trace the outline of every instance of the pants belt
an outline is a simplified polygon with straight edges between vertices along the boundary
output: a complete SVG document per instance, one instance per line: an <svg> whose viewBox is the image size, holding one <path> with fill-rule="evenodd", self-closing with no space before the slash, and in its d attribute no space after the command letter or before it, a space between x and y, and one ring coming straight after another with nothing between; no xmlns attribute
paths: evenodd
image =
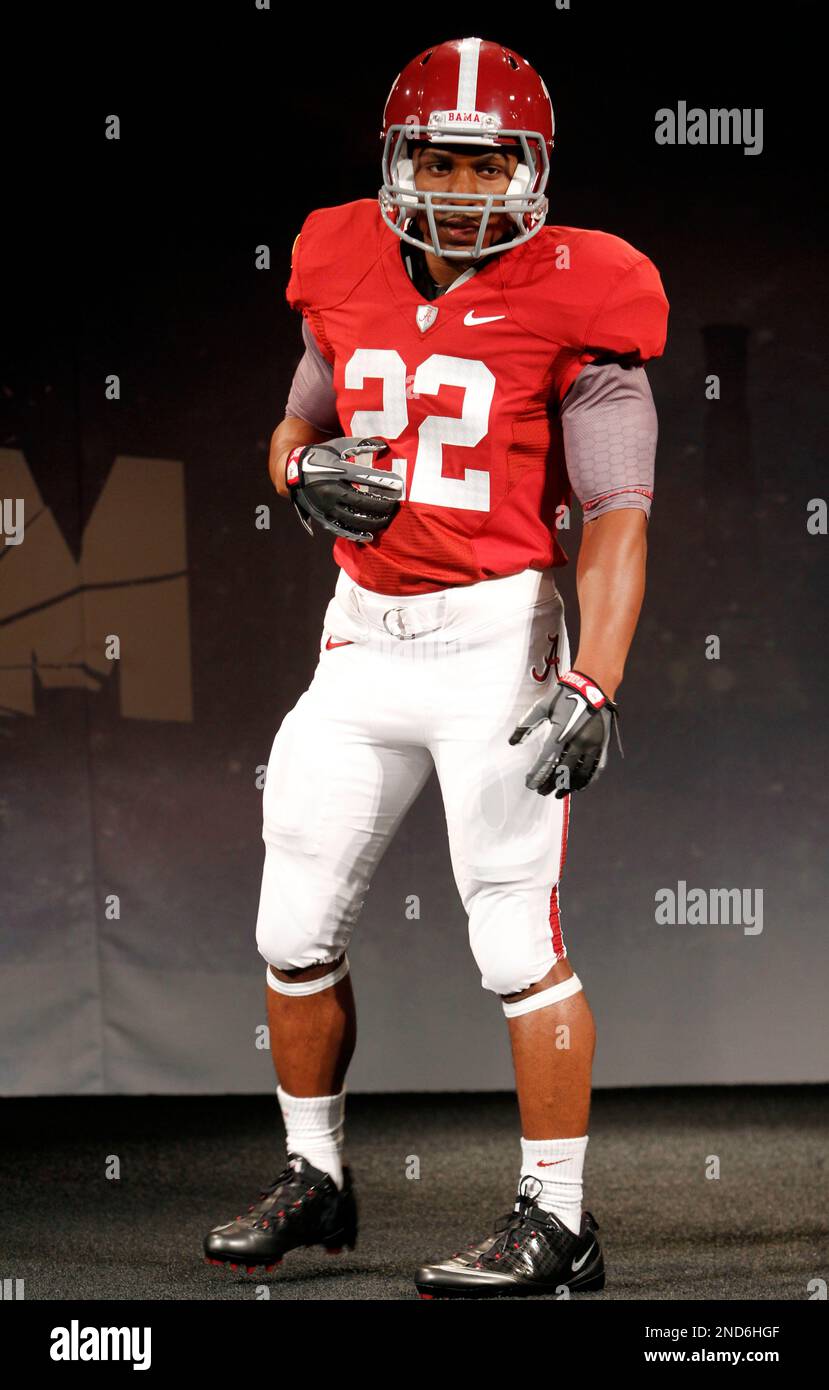
<svg viewBox="0 0 829 1390"><path fill-rule="evenodd" d="M478 615L482 622L503 612L518 611L555 596L556 588L552 571L527 570L512 576L443 589L434 593L406 596L382 595L358 586L342 569L337 584L337 595L371 627L401 641L411 640L459 622L474 621Z"/></svg>

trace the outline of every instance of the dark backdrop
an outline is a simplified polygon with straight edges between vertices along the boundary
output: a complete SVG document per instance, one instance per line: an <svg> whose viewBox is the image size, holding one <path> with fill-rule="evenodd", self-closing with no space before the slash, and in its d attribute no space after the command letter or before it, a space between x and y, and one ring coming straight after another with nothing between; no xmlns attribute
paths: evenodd
<svg viewBox="0 0 829 1390"><path fill-rule="evenodd" d="M0 985L3 1093L257 1090L274 1084L262 1039L264 967L253 942L262 855L258 777L279 722L310 680L335 569L323 537L311 542L268 484L265 456L300 352L299 323L283 301L291 244L308 210L377 192L381 106L397 70L426 44L469 32L468 7L353 9L339 21L312 8L258 12L252 0L208 7L179 4L38 9L9 33L4 144L6 173L0 498L25 499L24 543L0 549ZM827 537L807 530L808 503L825 495L824 395L825 243L815 204L823 176L816 6L598 4L575 0L567 11L553 5L476 10L472 31L515 47L545 75L558 119L550 194L553 221L609 230L630 240L658 264L672 307L666 356L648 369L661 421L646 603L621 695L625 749L596 789L576 797L561 903L565 940L599 1022L596 1085L825 1080L826 643L822 603ZM432 781L382 864L350 953L362 1026L351 1090L492 1088L511 1084L506 1032L497 1000L481 990L451 874L439 796ZM687 104L764 109L763 152L655 144L655 110ZM654 894L679 885L743 890L754 909L762 892L762 925L658 923ZM574 643L578 624L572 564L559 574ZM120 115L121 141L103 139L108 114ZM108 374L120 376L120 401L104 398ZM705 400L710 372L721 377L721 399ZM270 247L270 270L255 269L255 247ZM271 529L257 529L256 508L271 505ZM120 661L105 654L109 635L122 636ZM406 917L408 895L420 895L420 920ZM579 519L562 539L575 559ZM720 659L706 659L708 636L720 637Z"/></svg>

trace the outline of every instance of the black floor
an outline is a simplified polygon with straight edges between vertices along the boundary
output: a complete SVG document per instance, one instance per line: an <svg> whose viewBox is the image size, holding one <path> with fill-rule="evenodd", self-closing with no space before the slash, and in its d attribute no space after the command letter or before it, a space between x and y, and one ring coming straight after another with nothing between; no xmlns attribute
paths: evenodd
<svg viewBox="0 0 829 1390"><path fill-rule="evenodd" d="M346 1157L354 1172L362 1223L356 1251L333 1257L314 1251L293 1251L272 1275L216 1271L202 1262L201 1240L211 1226L232 1219L284 1165L284 1133L275 1097L26 1099L0 1102L4 1143L0 1169L1 1277L25 1280L25 1299L256 1299L266 1285L272 1300L415 1299L412 1274L420 1262L446 1255L487 1232L496 1217L511 1207L520 1158L517 1106L512 1095L441 1095L348 1096ZM599 1220L607 1270L606 1290L578 1300L807 1300L810 1280L827 1278L827 1086L651 1089L594 1093L586 1165L585 1205ZM119 1179L105 1176L117 1158ZM708 1177L716 1158L720 1177Z"/></svg>

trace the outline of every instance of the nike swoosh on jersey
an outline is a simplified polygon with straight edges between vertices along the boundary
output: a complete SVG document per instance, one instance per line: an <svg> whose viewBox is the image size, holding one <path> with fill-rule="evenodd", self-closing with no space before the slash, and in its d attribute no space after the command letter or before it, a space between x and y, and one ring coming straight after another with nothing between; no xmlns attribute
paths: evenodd
<svg viewBox="0 0 829 1390"><path fill-rule="evenodd" d="M472 326L489 323L505 318L505 315L501 315L476 317L473 311L468 311L463 320L464 325L468 326Z"/></svg>

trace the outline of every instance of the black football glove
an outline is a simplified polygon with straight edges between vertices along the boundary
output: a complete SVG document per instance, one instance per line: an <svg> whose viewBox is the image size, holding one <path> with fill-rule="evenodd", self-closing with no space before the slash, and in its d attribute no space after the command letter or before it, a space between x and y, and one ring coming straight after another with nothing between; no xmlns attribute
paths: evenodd
<svg viewBox="0 0 829 1390"><path fill-rule="evenodd" d="M553 692L539 699L524 715L510 737L510 744L519 744L546 719L550 724L540 755L526 776L525 783L528 789L547 795L554 790L558 800L572 791L581 790L598 777L606 765L611 726L615 726L620 753L622 748L618 730L618 706L605 695L595 681L579 672L571 670L558 677Z"/></svg>
<svg viewBox="0 0 829 1390"><path fill-rule="evenodd" d="M349 437L298 447L289 453L285 474L292 502L305 529L313 536L309 518L314 518L326 529L339 536L366 543L389 525L398 509L403 489L403 482L394 472L371 469L370 463L376 455L387 450L388 446L382 439ZM362 455L368 456L365 463L359 462Z"/></svg>

